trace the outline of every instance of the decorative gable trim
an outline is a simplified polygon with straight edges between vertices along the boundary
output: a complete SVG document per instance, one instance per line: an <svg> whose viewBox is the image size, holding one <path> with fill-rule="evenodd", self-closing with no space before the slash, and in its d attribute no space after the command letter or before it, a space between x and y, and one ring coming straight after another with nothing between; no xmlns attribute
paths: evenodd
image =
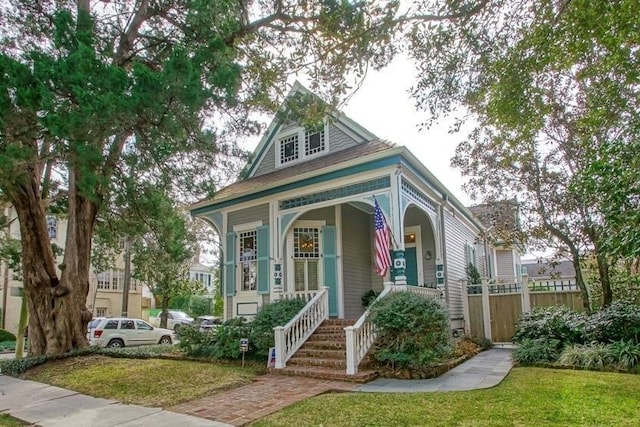
<svg viewBox="0 0 640 427"><path fill-rule="evenodd" d="M283 123L275 116L267 130L254 151L253 161L247 165L246 172L246 177L249 178L254 176L258 167L263 162L271 144L278 144L277 137ZM340 112L330 114L329 121L334 125L356 141L363 142L378 139L378 137ZM290 98L297 93L316 96L310 91L297 81L296 81L288 94L285 98ZM325 136L328 136L327 127L325 124ZM280 153L276 152L276 163Z"/></svg>

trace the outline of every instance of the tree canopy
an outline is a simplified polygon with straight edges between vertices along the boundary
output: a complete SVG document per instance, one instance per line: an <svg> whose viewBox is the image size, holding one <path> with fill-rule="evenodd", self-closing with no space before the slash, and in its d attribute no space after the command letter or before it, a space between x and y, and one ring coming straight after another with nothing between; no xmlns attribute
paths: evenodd
<svg viewBox="0 0 640 427"><path fill-rule="evenodd" d="M491 2L478 13L443 26L430 38L426 28L415 33L410 49L421 76L413 89L418 105L429 113L430 118L463 110L453 130L458 129L463 122L471 122L473 129L467 139L459 145L452 163L468 177L467 190L473 195L482 195L485 201L517 198L522 206L523 222L532 243L557 248L574 260L581 288L587 292L581 276L580 259L588 252L596 255L605 304L611 301L607 269L611 258L638 256L637 208L638 204L638 156L639 48L640 23L637 18L637 2L628 0L610 2L538 0L519 2L499 0Z"/></svg>

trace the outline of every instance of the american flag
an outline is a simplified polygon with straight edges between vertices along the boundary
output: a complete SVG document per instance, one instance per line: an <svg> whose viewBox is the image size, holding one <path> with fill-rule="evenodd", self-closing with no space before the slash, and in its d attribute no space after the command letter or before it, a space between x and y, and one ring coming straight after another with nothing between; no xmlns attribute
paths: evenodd
<svg viewBox="0 0 640 427"><path fill-rule="evenodd" d="M374 218L375 242L375 269L378 275L385 277L391 265L389 239L389 230L384 216L376 200L375 199Z"/></svg>

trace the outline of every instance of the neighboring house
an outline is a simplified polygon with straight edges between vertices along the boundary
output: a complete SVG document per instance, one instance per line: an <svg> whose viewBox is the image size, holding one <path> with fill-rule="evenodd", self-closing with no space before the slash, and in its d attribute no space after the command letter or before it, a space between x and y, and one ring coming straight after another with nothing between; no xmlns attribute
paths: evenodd
<svg viewBox="0 0 640 427"><path fill-rule="evenodd" d="M529 287L534 289L543 288L547 288L555 290L572 290L577 289L576 278L576 272L572 262L565 259L555 260L540 258L541 259L523 260L523 273L528 276Z"/></svg>
<svg viewBox="0 0 640 427"><path fill-rule="evenodd" d="M395 248L394 257L405 270L398 270L395 283L423 287L438 287L444 290L453 329L463 327L463 287L466 282L468 263L474 264L481 275L488 275L484 254L489 245L482 239L486 227L406 148L383 141L341 113L337 112L326 118L323 127L311 130L276 116L255 151L242 179L218 192L215 197L192 205L191 215L206 220L221 236L223 261L222 284L226 318L254 316L261 306L275 300L293 295L309 296L324 286L328 287L329 316L344 319L357 319L364 311L361 298L368 290L382 290L384 284L395 282L392 273L380 278L374 270L374 200L378 203L394 236ZM297 82L288 97L313 95ZM513 267L510 271L512 277L517 275L518 253L512 253ZM499 253L490 248L495 259Z"/></svg>
<svg viewBox="0 0 640 427"><path fill-rule="evenodd" d="M89 290L87 297L87 308L97 317L121 316L124 279L124 261L122 255L118 255L112 269L97 273L91 270ZM15 333L17 329L20 310L20 297L12 296L11 288L20 288L24 285L20 280L16 280L13 271L10 270L5 262L0 261L0 283L2 290L2 299L0 300L3 317L0 327ZM131 278L128 303L128 317L143 317L143 310L149 307L150 301L142 297L142 287L140 282ZM62 249L65 248L67 220L53 216L47 216L47 226L51 243ZM9 234L16 239L20 238L18 221L14 221L9 230ZM16 218L16 212L11 206L5 206L1 212L11 219ZM58 264L62 262L61 254L56 260Z"/></svg>
<svg viewBox="0 0 640 427"><path fill-rule="evenodd" d="M189 272L189 278L196 281L200 282L204 288L204 292L205 296L213 297L216 290L216 270L215 266L207 265L203 264L199 262L196 262L190 267Z"/></svg>
<svg viewBox="0 0 640 427"><path fill-rule="evenodd" d="M486 251L486 257L482 260L486 263L485 268L486 276L492 278L495 283L520 283L522 270L521 263L521 256L523 252L522 236L519 223L519 207L515 201L497 201L469 207L470 211L486 228L480 236L481 243Z"/></svg>

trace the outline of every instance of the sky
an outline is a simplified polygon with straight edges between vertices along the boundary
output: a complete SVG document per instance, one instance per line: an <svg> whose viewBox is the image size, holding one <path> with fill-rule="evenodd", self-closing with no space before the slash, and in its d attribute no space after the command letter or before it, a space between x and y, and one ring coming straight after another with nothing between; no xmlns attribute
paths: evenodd
<svg viewBox="0 0 640 427"><path fill-rule="evenodd" d="M430 129L419 131L419 124L425 121L426 113L417 111L408 91L416 79L413 67L407 58L397 57L390 65L379 71L369 71L361 88L349 99L347 104L340 108L346 115L380 138L396 144L406 146L466 207L472 204L471 198L464 193L461 187L464 181L459 171L450 167L450 162L458 142L465 136L461 133L451 135L448 131L449 125L446 120L433 125ZM245 148L252 151L257 145L260 138L254 138L246 142ZM305 84L305 78L300 78L301 83Z"/></svg>

